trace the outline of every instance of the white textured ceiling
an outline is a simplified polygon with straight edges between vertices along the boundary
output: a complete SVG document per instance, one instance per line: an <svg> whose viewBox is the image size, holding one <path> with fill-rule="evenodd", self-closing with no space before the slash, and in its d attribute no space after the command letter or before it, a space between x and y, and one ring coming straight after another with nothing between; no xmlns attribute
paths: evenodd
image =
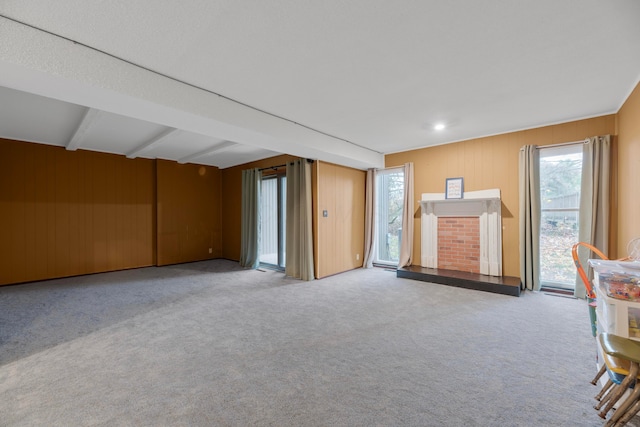
<svg viewBox="0 0 640 427"><path fill-rule="evenodd" d="M0 136L142 157L155 157L227 167L282 153L314 158L361 168L382 166L384 154L616 112L640 78L640 2L636 0L448 0L343 0L311 1L289 0L242 1L234 0L167 1L2 0L0 8ZM438 121L448 124L440 133L431 127Z"/></svg>

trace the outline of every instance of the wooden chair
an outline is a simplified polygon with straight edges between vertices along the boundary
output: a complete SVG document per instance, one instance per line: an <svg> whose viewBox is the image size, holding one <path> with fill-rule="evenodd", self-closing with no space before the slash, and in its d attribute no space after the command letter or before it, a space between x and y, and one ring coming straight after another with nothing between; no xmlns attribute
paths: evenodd
<svg viewBox="0 0 640 427"><path fill-rule="evenodd" d="M615 360L621 364L618 368L624 377L620 384L612 388L611 395L607 402L607 406L598 414L604 418L608 412L618 401L622 397L629 387L634 386L633 390L629 396L621 403L614 413L612 417L605 425L606 427L617 426L623 426L634 416L640 411L640 386L637 382L640 365L640 342L608 333L599 333L598 338L599 344L606 355L615 358L611 359L605 358L605 361ZM628 364L628 369L623 368Z"/></svg>

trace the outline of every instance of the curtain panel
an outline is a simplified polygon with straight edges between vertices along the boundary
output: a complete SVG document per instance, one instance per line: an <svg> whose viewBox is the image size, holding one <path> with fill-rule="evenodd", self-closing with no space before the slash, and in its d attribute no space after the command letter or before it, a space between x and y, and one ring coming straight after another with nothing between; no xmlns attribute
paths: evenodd
<svg viewBox="0 0 640 427"><path fill-rule="evenodd" d="M372 268L375 255L375 245L376 241L375 230L376 206L375 207L376 189L376 169L368 169L366 176L365 203L365 244L363 262L363 268Z"/></svg>
<svg viewBox="0 0 640 427"><path fill-rule="evenodd" d="M539 280L540 266L539 252L540 238L540 221L541 213L540 190L539 153L536 145L528 145L521 148L519 154L519 234L520 256L520 275L522 288L535 291L540 290L541 285Z"/></svg>
<svg viewBox="0 0 640 427"><path fill-rule="evenodd" d="M404 163L404 189L403 206L402 229L398 267L411 266L413 254L414 207L414 180L413 163Z"/></svg>
<svg viewBox="0 0 640 427"><path fill-rule="evenodd" d="M259 264L259 247L260 225L260 195L262 176L260 169L249 169L242 171L242 200L241 223L241 246L240 265L249 268L257 268Z"/></svg>
<svg viewBox="0 0 640 427"><path fill-rule="evenodd" d="M599 249L604 254L608 254L609 240L610 208L611 160L611 135L590 137L583 146L582 179L579 218L579 241L591 244ZM585 299L586 293L581 280L577 277L574 296ZM587 260L591 255L587 248L580 247L578 252L582 265L587 265Z"/></svg>
<svg viewBox="0 0 640 427"><path fill-rule="evenodd" d="M305 158L288 163L286 168L287 184L286 213L286 259L285 274L291 277L309 281L314 279L313 243L312 220L312 199L311 176L311 166Z"/></svg>

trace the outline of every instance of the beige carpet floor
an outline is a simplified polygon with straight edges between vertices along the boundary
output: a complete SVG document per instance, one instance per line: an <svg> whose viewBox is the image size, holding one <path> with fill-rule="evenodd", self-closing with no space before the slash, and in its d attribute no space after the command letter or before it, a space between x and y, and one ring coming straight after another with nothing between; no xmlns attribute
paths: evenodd
<svg viewBox="0 0 640 427"><path fill-rule="evenodd" d="M218 260L165 267L140 269L70 278L0 288L0 426L602 426L592 406L597 389L589 383L595 372L595 343L589 328L587 307L585 301L528 292L519 298L396 278L395 273L380 269L356 270L309 283L290 279L275 271L242 270L232 261Z"/></svg>

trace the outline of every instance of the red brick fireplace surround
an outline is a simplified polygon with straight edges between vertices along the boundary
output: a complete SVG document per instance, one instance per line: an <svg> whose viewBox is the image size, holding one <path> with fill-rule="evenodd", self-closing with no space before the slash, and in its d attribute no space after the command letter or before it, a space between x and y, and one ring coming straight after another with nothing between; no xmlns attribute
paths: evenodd
<svg viewBox="0 0 640 427"><path fill-rule="evenodd" d="M437 268L461 271L475 273L480 273L480 242L479 217L442 217L438 218L438 228L437 232L438 246L438 264Z"/></svg>

